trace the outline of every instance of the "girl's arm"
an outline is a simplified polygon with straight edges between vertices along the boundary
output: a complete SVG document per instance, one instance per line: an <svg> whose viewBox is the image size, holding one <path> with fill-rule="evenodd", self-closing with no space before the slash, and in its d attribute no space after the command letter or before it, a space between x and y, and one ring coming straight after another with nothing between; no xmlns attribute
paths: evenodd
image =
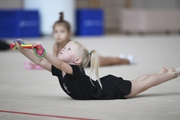
<svg viewBox="0 0 180 120"><path fill-rule="evenodd" d="M47 53L44 57L47 61L49 61L52 65L66 73L71 74L72 76L73 72L72 67L68 64L62 61L62 60L55 56L51 55Z"/></svg>
<svg viewBox="0 0 180 120"><path fill-rule="evenodd" d="M36 64L40 66L49 71L51 71L51 64L46 60L42 58L37 58L34 54L34 53L27 49L24 49L18 45L18 43L15 44L18 46L18 50L25 56L30 60Z"/></svg>
<svg viewBox="0 0 180 120"><path fill-rule="evenodd" d="M41 58L37 58L34 54L34 53L26 49L24 49L17 43L15 44L18 46L18 50L29 59L36 64L40 66L49 71L51 71L51 67L52 65L66 73L71 74L73 73L72 67L68 64L62 61L62 60L55 56L48 54L50 53L45 53L47 54L43 57L46 59ZM34 46L36 46L35 44Z"/></svg>

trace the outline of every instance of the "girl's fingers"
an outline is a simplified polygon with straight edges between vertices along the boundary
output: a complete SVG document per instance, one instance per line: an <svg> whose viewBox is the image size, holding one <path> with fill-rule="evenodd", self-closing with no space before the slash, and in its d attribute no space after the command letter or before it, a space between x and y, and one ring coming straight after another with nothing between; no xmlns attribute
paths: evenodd
<svg viewBox="0 0 180 120"><path fill-rule="evenodd" d="M38 45L39 44L33 44L33 48L36 48Z"/></svg>
<svg viewBox="0 0 180 120"><path fill-rule="evenodd" d="M14 42L14 43L17 42L20 44L24 44L23 40L21 39L16 39Z"/></svg>
<svg viewBox="0 0 180 120"><path fill-rule="evenodd" d="M19 44L16 40L15 43L18 47L19 45Z"/></svg>
<svg viewBox="0 0 180 120"><path fill-rule="evenodd" d="M38 48L39 46L43 46L42 45L38 43L39 44L33 44L33 48L36 48L34 47Z"/></svg>

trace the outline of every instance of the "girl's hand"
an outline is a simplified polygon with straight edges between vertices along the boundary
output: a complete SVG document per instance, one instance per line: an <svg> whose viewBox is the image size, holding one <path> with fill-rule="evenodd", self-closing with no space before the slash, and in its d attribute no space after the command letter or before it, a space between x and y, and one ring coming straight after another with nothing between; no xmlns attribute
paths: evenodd
<svg viewBox="0 0 180 120"><path fill-rule="evenodd" d="M45 56L46 55L46 51L41 44L33 44L33 50L35 55L39 58L41 58ZM34 48L35 48L35 49L34 50Z"/></svg>
<svg viewBox="0 0 180 120"><path fill-rule="evenodd" d="M44 53L44 49L41 44L37 43L38 44L33 44L33 48L32 46L33 49L36 48L36 52L38 55L42 55Z"/></svg>
<svg viewBox="0 0 180 120"><path fill-rule="evenodd" d="M24 49L23 46L22 48L20 44L24 42L20 39L17 40L13 42L15 43L18 50L23 50Z"/></svg>

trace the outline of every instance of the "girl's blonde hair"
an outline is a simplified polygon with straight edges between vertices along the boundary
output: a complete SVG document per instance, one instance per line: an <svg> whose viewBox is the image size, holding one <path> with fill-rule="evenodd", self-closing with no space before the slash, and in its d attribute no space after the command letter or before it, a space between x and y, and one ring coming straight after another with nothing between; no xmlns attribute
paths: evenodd
<svg viewBox="0 0 180 120"><path fill-rule="evenodd" d="M59 20L54 23L53 28L53 30L56 25L61 25L65 27L70 33L71 29L69 22L68 22L64 20L64 16L63 12L58 13L60 14L59 19Z"/></svg>
<svg viewBox="0 0 180 120"><path fill-rule="evenodd" d="M102 85L99 78L99 56L96 50L94 50L88 51L83 45L76 41L70 41L73 42L77 45L78 45L79 50L77 54L82 57L82 61L79 65L80 67L85 68L90 64L90 73L95 72L96 77L101 88L102 88Z"/></svg>

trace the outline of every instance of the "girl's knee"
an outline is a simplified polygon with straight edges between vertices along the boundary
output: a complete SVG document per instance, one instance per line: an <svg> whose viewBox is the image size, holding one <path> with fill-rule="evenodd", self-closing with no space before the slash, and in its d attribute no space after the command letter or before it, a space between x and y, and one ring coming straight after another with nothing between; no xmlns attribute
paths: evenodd
<svg viewBox="0 0 180 120"><path fill-rule="evenodd" d="M147 86L145 81L132 81L132 84L131 93L125 97L131 97L135 96L140 93L148 89L150 87Z"/></svg>

